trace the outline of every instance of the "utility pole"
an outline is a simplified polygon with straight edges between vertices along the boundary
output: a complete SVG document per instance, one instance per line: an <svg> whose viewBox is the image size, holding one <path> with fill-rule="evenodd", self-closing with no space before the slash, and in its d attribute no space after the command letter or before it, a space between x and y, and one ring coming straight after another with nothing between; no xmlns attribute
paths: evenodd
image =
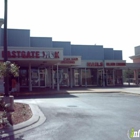
<svg viewBox="0 0 140 140"><path fill-rule="evenodd" d="M5 63L8 59L7 54L7 1L9 0L5 0L4 5L4 61ZM5 92L5 96L9 96L9 92L8 94L9 90L9 84L8 75L6 75L4 79L4 84Z"/></svg>

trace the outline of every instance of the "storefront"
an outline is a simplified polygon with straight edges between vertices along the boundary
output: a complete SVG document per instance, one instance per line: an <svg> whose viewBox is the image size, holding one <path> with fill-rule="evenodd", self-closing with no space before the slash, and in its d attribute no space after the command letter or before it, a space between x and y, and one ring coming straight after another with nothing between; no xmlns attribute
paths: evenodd
<svg viewBox="0 0 140 140"><path fill-rule="evenodd" d="M58 49L34 48L25 47L27 48L21 48L11 47L8 51L8 59L13 62L14 62L20 66L19 76L18 81L20 84L21 89L25 88L30 90L28 91L31 91L36 88L44 88L48 87L50 88L59 90L62 87L71 87L69 88L80 86L86 87L97 86L103 87L104 86L108 86L123 85L122 73L122 69L126 66L126 62L122 60L117 61L115 60L111 61L105 60L107 61L100 60L96 61L90 60L81 60L81 56L63 56L63 49ZM0 57L2 61L3 58L3 52L1 49L1 53Z"/></svg>
<svg viewBox="0 0 140 140"><path fill-rule="evenodd" d="M30 91L37 88L44 88L48 87L52 89L56 89L59 90L60 88L67 87L71 88L76 87L93 87L97 86L101 87L110 86L123 86L123 72L122 74L123 69L128 69L134 67L134 72L136 83L140 82L139 81L140 46L135 48L135 56L130 57L134 62L139 64L130 64L134 66L127 65L126 61L123 60L122 51L120 50L115 50L112 48L104 48L103 45L85 45L73 44L69 41L53 41L52 37L30 37L30 30L16 29L8 29L8 35L7 39L8 45L8 60L14 62L20 66L18 81L22 89L26 89ZM2 61L4 56L3 49L4 44L2 39L3 37L3 28L1 28L2 22L0 25L0 60Z"/></svg>
<svg viewBox="0 0 140 140"><path fill-rule="evenodd" d="M34 88L40 87L44 87L51 86L52 67L59 64L63 59L63 49L61 48L53 49L55 48L43 48L19 47L21 48L15 47L9 47L8 50L7 54L8 56L8 60L15 63L19 66L20 66L18 82L20 83L20 87L23 88L28 88L30 92ZM0 60L3 60L3 50L1 47L0 52Z"/></svg>
<svg viewBox="0 0 140 140"><path fill-rule="evenodd" d="M105 82L106 80L105 85L108 86L114 86L114 85L116 86L123 85L123 73L122 71L125 67L126 69L126 61L122 60L121 61L119 60L120 61L116 60L117 61L109 60L111 61L107 60L109 61L105 61Z"/></svg>
<svg viewBox="0 0 140 140"><path fill-rule="evenodd" d="M73 68L74 74L75 72L74 76L76 83L76 85L74 81L74 86L93 86L112 86L123 85L123 78L122 69L126 67L126 62L122 60L116 61L115 60L111 61L107 60L107 61L92 61L86 60L88 61L82 61L82 64L76 68Z"/></svg>

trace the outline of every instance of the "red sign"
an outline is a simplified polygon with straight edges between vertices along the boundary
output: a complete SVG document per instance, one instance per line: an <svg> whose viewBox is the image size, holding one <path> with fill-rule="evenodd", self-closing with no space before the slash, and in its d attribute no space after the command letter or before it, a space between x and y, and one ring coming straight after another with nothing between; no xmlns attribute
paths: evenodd
<svg viewBox="0 0 140 140"><path fill-rule="evenodd" d="M67 61L71 60L78 61L78 58L65 58L62 60L66 61L69 60Z"/></svg>
<svg viewBox="0 0 140 140"><path fill-rule="evenodd" d="M62 62L61 60L61 64L75 64L75 61L78 61L78 58L64 58Z"/></svg>
<svg viewBox="0 0 140 140"><path fill-rule="evenodd" d="M8 58L40 58L40 57L52 59L54 58L56 58L54 59L59 58L59 52L53 51L42 51L44 52L36 51L7 51ZM4 57L4 51L2 51L2 57Z"/></svg>
<svg viewBox="0 0 140 140"><path fill-rule="evenodd" d="M111 63L113 62L109 63L107 61L106 66L126 66L126 63L122 62L115 62Z"/></svg>
<svg viewBox="0 0 140 140"><path fill-rule="evenodd" d="M103 62L87 62L87 66L91 67L94 66L103 66Z"/></svg>
<svg viewBox="0 0 140 140"><path fill-rule="evenodd" d="M75 64L75 61L73 60L69 60L65 61L61 61L61 64Z"/></svg>

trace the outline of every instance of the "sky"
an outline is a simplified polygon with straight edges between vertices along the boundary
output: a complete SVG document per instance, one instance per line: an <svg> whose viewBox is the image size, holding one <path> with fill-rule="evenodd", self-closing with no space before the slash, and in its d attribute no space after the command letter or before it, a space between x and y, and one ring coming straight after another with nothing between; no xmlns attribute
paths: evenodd
<svg viewBox="0 0 140 140"><path fill-rule="evenodd" d="M132 62L129 56L134 55L134 47L140 45L140 0L8 0L8 28L21 29L30 29L30 36L47 37L52 37L53 41L70 41L72 44L103 45L104 48L114 48L114 50L123 50L123 60L126 60L126 62ZM0 0L0 18L4 18L4 0Z"/></svg>

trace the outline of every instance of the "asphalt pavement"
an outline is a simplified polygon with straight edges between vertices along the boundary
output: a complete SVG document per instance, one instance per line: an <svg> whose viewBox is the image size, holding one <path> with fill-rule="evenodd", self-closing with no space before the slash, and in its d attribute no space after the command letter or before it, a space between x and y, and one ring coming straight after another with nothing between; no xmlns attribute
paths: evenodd
<svg viewBox="0 0 140 140"><path fill-rule="evenodd" d="M94 92L93 94L89 93L78 93L64 94L54 95L42 96L18 99L15 99L16 102L20 102L27 103L31 105L37 105L46 118L45 122L43 124L29 130L12 135L14 136L5 137L4 139L30 140L36 139L37 140L96 140L120 140L118 139L128 140L131 133L133 127L135 131L139 131L140 127L140 98L139 94L119 92L118 93L116 89L116 93L114 92L98 93ZM134 91L138 92L138 88ZM133 139L140 139L139 137Z"/></svg>

